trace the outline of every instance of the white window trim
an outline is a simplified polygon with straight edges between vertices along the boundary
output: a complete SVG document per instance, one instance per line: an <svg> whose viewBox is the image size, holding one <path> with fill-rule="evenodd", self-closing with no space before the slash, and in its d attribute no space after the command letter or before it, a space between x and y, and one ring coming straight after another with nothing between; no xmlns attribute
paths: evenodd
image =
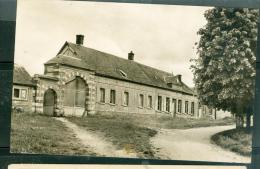
<svg viewBox="0 0 260 169"><path fill-rule="evenodd" d="M13 93L12 94L13 100L17 100L26 101L28 100L29 91L28 88L19 87L15 86L14 88L13 86ZM18 89L19 91L19 97L15 97L14 94L14 89ZM24 90L26 91L26 98L22 98L21 95L21 91Z"/></svg>

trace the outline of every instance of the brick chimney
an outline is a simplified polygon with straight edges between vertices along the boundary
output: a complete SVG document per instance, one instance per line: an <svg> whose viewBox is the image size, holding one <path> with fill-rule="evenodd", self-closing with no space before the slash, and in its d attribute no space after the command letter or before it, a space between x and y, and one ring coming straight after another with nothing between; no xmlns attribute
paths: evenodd
<svg viewBox="0 0 260 169"><path fill-rule="evenodd" d="M76 44L79 45L83 45L84 41L84 35L79 34L77 35L76 36Z"/></svg>
<svg viewBox="0 0 260 169"><path fill-rule="evenodd" d="M128 60L134 60L134 53L131 51L132 52L128 53Z"/></svg>

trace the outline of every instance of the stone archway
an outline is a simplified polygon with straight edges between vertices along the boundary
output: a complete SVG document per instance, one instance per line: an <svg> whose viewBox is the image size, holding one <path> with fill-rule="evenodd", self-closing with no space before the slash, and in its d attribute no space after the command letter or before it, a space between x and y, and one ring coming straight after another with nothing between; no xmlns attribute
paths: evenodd
<svg viewBox="0 0 260 169"><path fill-rule="evenodd" d="M45 115L54 116L55 116L55 109L57 106L57 94L53 89L50 89L46 90L44 94L43 105L43 112Z"/></svg>
<svg viewBox="0 0 260 169"><path fill-rule="evenodd" d="M78 116L83 116L87 110L88 109L88 105L87 103L89 94L89 90L88 85L86 82L83 78L79 76L75 76L73 79L65 83L64 88L64 99L63 106L65 113L65 115Z"/></svg>

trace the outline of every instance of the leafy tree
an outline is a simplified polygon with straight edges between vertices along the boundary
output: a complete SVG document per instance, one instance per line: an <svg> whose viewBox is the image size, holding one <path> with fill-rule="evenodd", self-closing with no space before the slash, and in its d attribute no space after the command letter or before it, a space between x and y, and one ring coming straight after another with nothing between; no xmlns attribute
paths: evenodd
<svg viewBox="0 0 260 169"><path fill-rule="evenodd" d="M253 9L213 8L206 11L204 15L207 21L206 25L198 31L198 35L200 35L200 39L198 43L196 43L199 57L197 59L193 59L193 64L191 68L194 74L194 79L199 98L202 103L208 105L209 107L231 111L240 121L245 113L250 117L250 113L252 113L252 101L254 97L255 73L256 52L257 34L257 23L259 14L257 9Z"/></svg>

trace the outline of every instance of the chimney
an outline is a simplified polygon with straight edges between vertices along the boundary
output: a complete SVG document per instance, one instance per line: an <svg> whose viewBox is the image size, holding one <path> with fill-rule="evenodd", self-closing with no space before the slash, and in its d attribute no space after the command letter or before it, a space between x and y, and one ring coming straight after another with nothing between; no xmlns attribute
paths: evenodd
<svg viewBox="0 0 260 169"><path fill-rule="evenodd" d="M76 44L79 45L83 45L84 39L84 35L78 34L80 35L76 35Z"/></svg>
<svg viewBox="0 0 260 169"><path fill-rule="evenodd" d="M183 76L181 75L177 75L177 80L179 84L182 80L181 77Z"/></svg>
<svg viewBox="0 0 260 169"><path fill-rule="evenodd" d="M134 60L134 53L131 51L132 52L128 53L128 60Z"/></svg>

